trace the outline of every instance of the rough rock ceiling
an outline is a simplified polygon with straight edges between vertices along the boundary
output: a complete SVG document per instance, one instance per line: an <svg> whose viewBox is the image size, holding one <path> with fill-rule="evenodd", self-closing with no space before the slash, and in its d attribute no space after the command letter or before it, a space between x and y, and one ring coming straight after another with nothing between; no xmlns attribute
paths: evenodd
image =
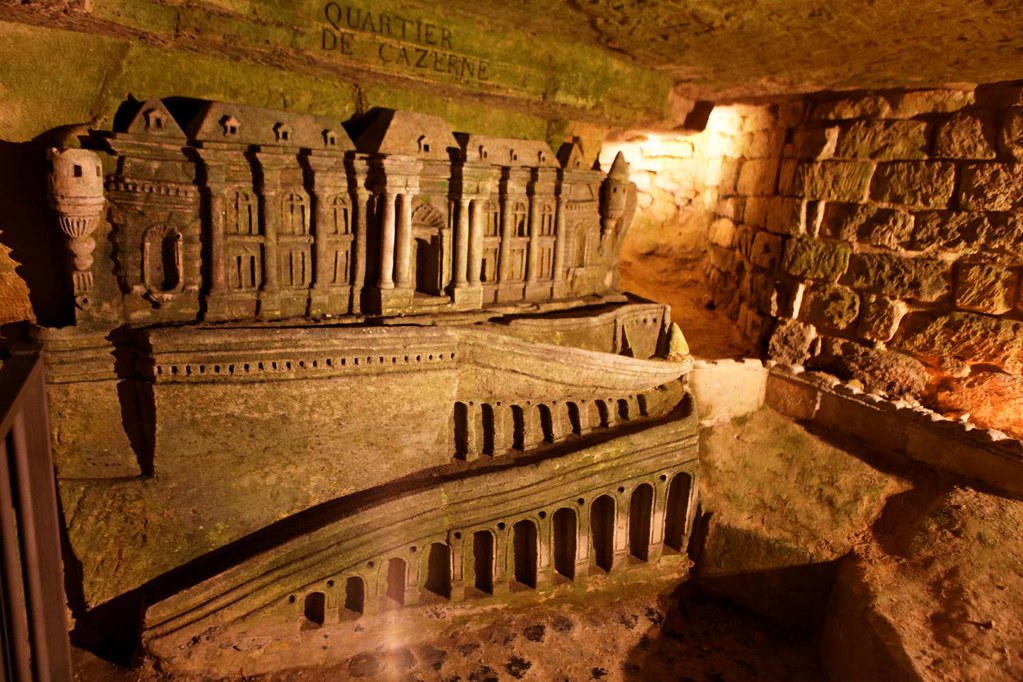
<svg viewBox="0 0 1023 682"><path fill-rule="evenodd" d="M885 87L912 87L1011 80L1023 77L1023 4L1016 0L628 0L566 0L562 12L551 11L550 0L452 0L451 9L502 17L539 34L554 34L576 41L593 41L642 64L671 74L685 94L713 99Z"/></svg>

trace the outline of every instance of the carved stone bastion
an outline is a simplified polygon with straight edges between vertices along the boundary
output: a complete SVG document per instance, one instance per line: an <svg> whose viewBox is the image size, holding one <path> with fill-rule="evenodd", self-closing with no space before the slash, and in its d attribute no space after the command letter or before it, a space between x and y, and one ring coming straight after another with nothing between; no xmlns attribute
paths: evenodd
<svg viewBox="0 0 1023 682"><path fill-rule="evenodd" d="M620 155L606 174L588 166L577 142L555 152L544 142L453 133L439 117L380 109L349 121L214 102L170 98L125 103L111 131L89 131L75 148L51 151L51 202L71 253L65 275L77 305L72 327L42 329L59 485L71 550L70 596L76 635L84 645L149 653L167 670L203 674L228 663L222 653L278 641L286 655L250 659L246 675L304 663L310 643L297 634L358 618L372 619L439 600L501 601L538 591L600 585L635 564L659 561L682 574L697 492L697 418L686 381L692 362L667 307L619 291L617 257L637 204L627 165Z"/></svg>

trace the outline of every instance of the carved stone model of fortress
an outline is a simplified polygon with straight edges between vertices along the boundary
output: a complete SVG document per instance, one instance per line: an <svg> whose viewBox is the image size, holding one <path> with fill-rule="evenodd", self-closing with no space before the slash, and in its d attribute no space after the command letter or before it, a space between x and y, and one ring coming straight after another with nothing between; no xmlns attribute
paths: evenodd
<svg viewBox="0 0 1023 682"><path fill-rule="evenodd" d="M68 595L77 635L107 647L142 648L170 671L216 671L226 651L253 651L249 673L300 664L308 654L298 632L445 600L504 601L547 590L593 589L637 563L663 561L682 571L696 492L697 421L685 379L691 363L666 307L619 292L616 260L637 202L621 155L606 173L586 166L579 144L568 143L556 154L543 142L453 133L439 117L380 109L350 122L215 102L154 98L124 105L111 131L89 131L75 148L51 150L50 198L68 249L67 285L77 324L42 331L61 501L71 543L65 563L82 587ZM255 651L275 640L290 644L262 659Z"/></svg>

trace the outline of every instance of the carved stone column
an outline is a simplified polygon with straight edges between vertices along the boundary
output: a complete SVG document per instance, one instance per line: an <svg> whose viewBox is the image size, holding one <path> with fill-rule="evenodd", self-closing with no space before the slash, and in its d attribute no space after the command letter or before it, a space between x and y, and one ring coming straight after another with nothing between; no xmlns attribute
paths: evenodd
<svg viewBox="0 0 1023 682"><path fill-rule="evenodd" d="M471 204L471 216L469 228L467 273L468 285L476 287L481 285L481 278L483 246L483 200L479 198L474 198Z"/></svg>
<svg viewBox="0 0 1023 682"><path fill-rule="evenodd" d="M71 276L75 305L80 311L90 308L90 294L93 288L92 255L96 244L91 235L98 225L104 206L103 174L100 159L95 153L84 149L70 149L64 150L50 149L49 156L52 167L49 176L49 192L50 202L57 214L59 227L68 240L67 247L72 257L73 266Z"/></svg>
<svg viewBox="0 0 1023 682"><path fill-rule="evenodd" d="M279 263L277 237L280 212L280 191L281 187L280 174L286 160L281 155L264 152L256 152L256 158L262 170L262 177L258 187L260 202L260 218L264 232L263 282L259 297L260 304L258 313L260 317L276 317L280 315Z"/></svg>
<svg viewBox="0 0 1023 682"><path fill-rule="evenodd" d="M381 290L394 288L394 282L393 278L395 257L395 205L394 198L385 188L378 195L381 218L380 263L380 269L378 286Z"/></svg>
<svg viewBox="0 0 1023 682"><path fill-rule="evenodd" d="M395 288L406 289L411 288L411 259L413 235L412 230L412 209L413 195L409 190L399 194L399 211L395 252Z"/></svg>
<svg viewBox="0 0 1023 682"><path fill-rule="evenodd" d="M526 274L526 279L528 283L533 283L537 281L538 277L539 222L538 211L538 204L535 187L533 187L529 195L529 204L528 227L529 242L527 255Z"/></svg>
<svg viewBox="0 0 1023 682"><path fill-rule="evenodd" d="M464 552L465 546L465 541L460 532L453 532L448 534L447 542L450 549L450 568L451 572L450 589L450 593L449 597L452 602L464 600L465 590L464 576L465 560Z"/></svg>
<svg viewBox="0 0 1023 682"><path fill-rule="evenodd" d="M617 570L625 564L629 556L629 521L630 501L627 495L622 494L614 496L616 511L614 525L612 570Z"/></svg>
<svg viewBox="0 0 1023 682"><path fill-rule="evenodd" d="M511 217L511 201L512 203L510 180L507 175L502 182L500 195L501 215L501 240L497 283L506 282L510 276L511 236L513 227Z"/></svg>
<svg viewBox="0 0 1023 682"><path fill-rule="evenodd" d="M464 195L459 198L455 238L455 254L454 285L456 289L466 285L468 273L470 209L470 200Z"/></svg>
<svg viewBox="0 0 1023 682"><path fill-rule="evenodd" d="M350 305L350 312L356 314L362 311L362 292L365 285L368 252L367 248L368 228L368 219L370 207L371 196L360 181L356 191L356 204L354 212L355 226L351 300Z"/></svg>
<svg viewBox="0 0 1023 682"><path fill-rule="evenodd" d="M566 208L564 193L559 191L556 202L555 231L555 243L553 267L554 282L552 295L556 298L565 298L569 292L569 287L566 281L566 268L565 259L569 238L567 233Z"/></svg>

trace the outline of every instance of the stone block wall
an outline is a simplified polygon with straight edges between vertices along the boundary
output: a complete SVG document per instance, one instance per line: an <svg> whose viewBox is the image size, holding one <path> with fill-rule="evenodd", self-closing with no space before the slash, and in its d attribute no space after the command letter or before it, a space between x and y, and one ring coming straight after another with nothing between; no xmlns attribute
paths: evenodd
<svg viewBox="0 0 1023 682"><path fill-rule="evenodd" d="M968 413L977 424L1023 433L1023 305L1019 286L1023 251L1023 86L1001 84L956 90L868 93L762 107L744 120L763 120L744 142L722 172L716 218L709 231L710 248L707 272L716 300L739 325L746 336L762 344L772 359L800 363L862 382L866 390L895 396L911 394L946 412Z"/></svg>

